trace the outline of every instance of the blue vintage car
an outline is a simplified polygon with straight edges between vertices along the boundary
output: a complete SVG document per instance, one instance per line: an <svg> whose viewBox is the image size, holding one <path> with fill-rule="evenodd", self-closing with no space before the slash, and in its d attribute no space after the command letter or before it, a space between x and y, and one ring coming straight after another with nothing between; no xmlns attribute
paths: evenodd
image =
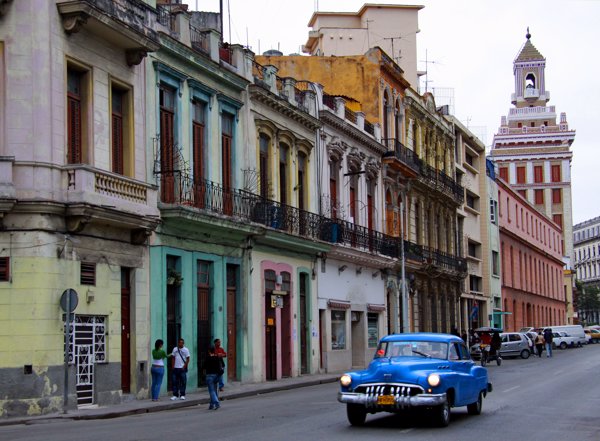
<svg viewBox="0 0 600 441"><path fill-rule="evenodd" d="M483 399L493 386L488 381L487 370L472 361L468 350L462 339L453 335L430 333L409 333L387 336L381 339L374 358L366 370L347 373L340 377L341 389L337 400L346 404L348 421L353 425L364 425L367 413L391 412L420 407L432 412L438 425L447 426L450 420L450 409L454 407L467 406L468 412L475 415L480 414Z"/></svg>

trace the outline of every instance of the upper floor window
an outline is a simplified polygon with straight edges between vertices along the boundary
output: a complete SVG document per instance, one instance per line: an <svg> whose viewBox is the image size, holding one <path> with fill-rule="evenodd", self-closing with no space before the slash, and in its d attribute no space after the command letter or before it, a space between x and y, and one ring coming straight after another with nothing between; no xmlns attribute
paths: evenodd
<svg viewBox="0 0 600 441"><path fill-rule="evenodd" d="M286 144L280 143L279 150L279 186L280 202L283 204L287 204L288 198L288 162L289 148Z"/></svg>
<svg viewBox="0 0 600 441"><path fill-rule="evenodd" d="M176 168L175 135L175 90L161 83L159 90L159 102L160 120L159 124L160 132L160 153L161 175L161 201L167 203L173 203L175 200L175 176Z"/></svg>
<svg viewBox="0 0 600 441"><path fill-rule="evenodd" d="M9 281L10 279L10 258L8 257L0 257L0 281Z"/></svg>
<svg viewBox="0 0 600 441"><path fill-rule="evenodd" d="M554 182L561 182L561 166L557 164L551 166L551 181Z"/></svg>
<svg viewBox="0 0 600 441"><path fill-rule="evenodd" d="M131 90L125 86L113 82L111 88L111 119L112 141L112 172L128 176L134 176L134 165L133 130L132 131L133 119L133 114L131 106Z"/></svg>
<svg viewBox="0 0 600 441"><path fill-rule="evenodd" d="M206 105L203 101L194 100L192 104L192 135L193 157L193 171L194 179L197 183L204 179L205 173L205 164L206 160L205 143L206 136L205 132L206 122Z"/></svg>
<svg viewBox="0 0 600 441"><path fill-rule="evenodd" d="M87 118L89 110L88 108L89 82L89 72L77 66L68 65L67 70L67 163L72 164L79 164L87 162L87 153L85 146L87 135Z"/></svg>
<svg viewBox="0 0 600 441"><path fill-rule="evenodd" d="M524 166L521 166L517 167L517 182L518 184L522 184L526 183L526 167Z"/></svg>
<svg viewBox="0 0 600 441"><path fill-rule="evenodd" d="M552 203L554 204L558 204L562 203L562 189L558 188L554 189L552 189Z"/></svg>
<svg viewBox="0 0 600 441"><path fill-rule="evenodd" d="M259 137L259 188L261 197L265 198L269 198L270 194L269 181L270 173L269 149L271 141L269 137L265 134L261 133Z"/></svg>
<svg viewBox="0 0 600 441"><path fill-rule="evenodd" d="M297 186L298 204L298 208L302 210L307 210L306 201L308 189L308 180L307 167L308 159L306 153L302 152L298 152L298 167Z"/></svg>
<svg viewBox="0 0 600 441"><path fill-rule="evenodd" d="M351 222L358 223L357 214L357 180L356 176L350 176L349 193L349 214Z"/></svg>
<svg viewBox="0 0 600 441"><path fill-rule="evenodd" d="M544 181L543 174L543 166L539 165L540 166L534 166L534 182L537 183L541 183Z"/></svg>
<svg viewBox="0 0 600 441"><path fill-rule="evenodd" d="M221 136L222 158L222 184L224 188L229 189L234 188L233 175L233 139L234 115L223 111L221 118Z"/></svg>
<svg viewBox="0 0 600 441"><path fill-rule="evenodd" d="M510 181L509 180L508 173L508 167L501 167L500 166L499 171L500 178L506 182Z"/></svg>
<svg viewBox="0 0 600 441"><path fill-rule="evenodd" d="M332 160L330 163L330 183L329 188L330 214L333 219L336 219L338 214L338 184L339 162Z"/></svg>
<svg viewBox="0 0 600 441"><path fill-rule="evenodd" d="M544 204L544 190L542 189L536 189L535 191L534 189L535 204L538 205Z"/></svg>

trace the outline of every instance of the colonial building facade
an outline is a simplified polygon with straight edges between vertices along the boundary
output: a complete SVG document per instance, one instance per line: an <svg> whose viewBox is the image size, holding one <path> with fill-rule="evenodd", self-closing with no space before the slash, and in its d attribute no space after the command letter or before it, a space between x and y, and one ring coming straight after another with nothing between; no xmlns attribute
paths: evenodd
<svg viewBox="0 0 600 441"><path fill-rule="evenodd" d="M0 22L1 115L12 115L0 120L0 200L2 227L0 234L0 288L2 299L0 368L3 380L0 416L54 412L63 407L65 343L64 316L59 301L64 290L73 289L79 294L73 322L68 331L69 363L68 406L119 403L125 393L145 398L148 388L148 362L150 304L147 238L158 225L157 194L146 173L144 55L159 48L159 38L153 27L157 12L142 2L77 2L25 0L5 5ZM42 41L50 52L39 49Z"/></svg>
<svg viewBox="0 0 600 441"><path fill-rule="evenodd" d="M566 324L566 297L563 285L562 234L560 227L539 211L515 190L501 179L498 179L498 205L500 236L501 270L503 310L506 314L504 324L505 330L516 331L525 326L537 327Z"/></svg>
<svg viewBox="0 0 600 441"><path fill-rule="evenodd" d="M581 283L581 289L584 290L589 287L600 287L600 217L596 217L575 225L573 228L574 254L574 265L577 281ZM584 305L578 304L575 310L579 323L596 323L600 322L600 311L596 309L589 309Z"/></svg>

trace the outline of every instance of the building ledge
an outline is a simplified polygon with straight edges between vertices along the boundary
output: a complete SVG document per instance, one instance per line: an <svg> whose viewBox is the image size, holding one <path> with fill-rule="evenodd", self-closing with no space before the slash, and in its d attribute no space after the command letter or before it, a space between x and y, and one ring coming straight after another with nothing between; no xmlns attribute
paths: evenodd
<svg viewBox="0 0 600 441"><path fill-rule="evenodd" d="M148 52L156 51L160 47L157 34L153 28L156 21L156 12L149 6L138 0L73 0L56 4L62 19L62 25L67 34L74 34L78 32L84 27L90 32L107 41L116 47L125 50L127 64L131 66L139 64Z"/></svg>

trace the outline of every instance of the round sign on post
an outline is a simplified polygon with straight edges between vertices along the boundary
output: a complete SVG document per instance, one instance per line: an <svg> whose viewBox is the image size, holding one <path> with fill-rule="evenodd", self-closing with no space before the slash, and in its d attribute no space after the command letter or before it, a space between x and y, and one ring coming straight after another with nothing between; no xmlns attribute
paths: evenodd
<svg viewBox="0 0 600 441"><path fill-rule="evenodd" d="M66 289L62 294L60 301L60 306L65 313L69 308L69 312L73 312L76 308L78 304L78 296L77 292L73 289Z"/></svg>

